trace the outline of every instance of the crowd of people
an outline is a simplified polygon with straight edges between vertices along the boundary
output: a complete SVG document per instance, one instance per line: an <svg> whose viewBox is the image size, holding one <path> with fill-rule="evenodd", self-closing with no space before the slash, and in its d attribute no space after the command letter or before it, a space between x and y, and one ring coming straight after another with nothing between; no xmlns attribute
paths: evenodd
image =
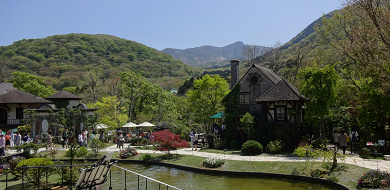
<svg viewBox="0 0 390 190"><path fill-rule="evenodd" d="M0 129L0 156L4 156L5 155L5 151L9 151L10 147L19 146L19 145L29 143L31 140L27 133L23 134L23 137L19 132L13 133L12 130L9 130L5 132Z"/></svg>
<svg viewBox="0 0 390 190"><path fill-rule="evenodd" d="M349 136L345 130L341 130L340 134L337 130L334 130L333 135L333 142L334 142L337 149L338 151L341 147L341 151L342 149L344 156L347 149L349 143L351 151L351 154L356 154L358 142L359 142L359 135L356 129L352 129L352 130L349 134Z"/></svg>

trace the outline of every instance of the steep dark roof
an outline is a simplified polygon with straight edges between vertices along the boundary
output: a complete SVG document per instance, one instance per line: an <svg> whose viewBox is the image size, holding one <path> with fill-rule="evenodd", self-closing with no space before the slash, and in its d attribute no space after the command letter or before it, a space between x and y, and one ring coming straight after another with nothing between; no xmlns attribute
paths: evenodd
<svg viewBox="0 0 390 190"><path fill-rule="evenodd" d="M258 69L271 81L275 84L276 84L283 79L281 79L281 78L269 69L265 68L266 67L262 67L258 65L253 64L255 65L252 66L254 66Z"/></svg>
<svg viewBox="0 0 390 190"><path fill-rule="evenodd" d="M304 95L297 89L283 79L282 79L274 86L272 88L256 99L257 102L278 101L294 101L305 99Z"/></svg>
<svg viewBox="0 0 390 190"><path fill-rule="evenodd" d="M64 90L60 90L62 91L58 91L57 93L47 97L45 99L53 100L54 99L62 99L75 100L79 100L83 99L75 95Z"/></svg>
<svg viewBox="0 0 390 190"><path fill-rule="evenodd" d="M0 83L0 95L6 93L8 91L13 90L15 89L11 83Z"/></svg>
<svg viewBox="0 0 390 190"><path fill-rule="evenodd" d="M10 89L6 92L2 94L0 94L0 103L9 104L33 104L37 103L42 104L48 104L52 103L51 101L47 100L44 99L29 93L13 88L15 89Z"/></svg>

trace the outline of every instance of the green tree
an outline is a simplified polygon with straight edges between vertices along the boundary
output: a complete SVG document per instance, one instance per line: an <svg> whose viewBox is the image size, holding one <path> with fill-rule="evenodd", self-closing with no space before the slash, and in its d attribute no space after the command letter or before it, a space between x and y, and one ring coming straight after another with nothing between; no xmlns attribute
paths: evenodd
<svg viewBox="0 0 390 190"><path fill-rule="evenodd" d="M136 104L133 110L138 116L132 120L137 120L138 122L151 121L156 121L167 120L168 116L172 118L176 118L180 116L177 112L177 107L174 102L175 96L167 91L163 90L160 86L152 84L146 81L144 84L145 86L141 91L137 99ZM143 118L139 118L142 116Z"/></svg>
<svg viewBox="0 0 390 190"><path fill-rule="evenodd" d="M226 80L222 78L217 75L213 78L209 75L205 75L200 79L194 80L194 90L190 90L186 93L188 98L187 100L190 104L192 112L195 117L195 122L203 123L205 126L212 121L209 118L210 116L215 114L224 109L221 103L222 99L226 96L229 90Z"/></svg>
<svg viewBox="0 0 390 190"><path fill-rule="evenodd" d="M255 125L254 118L250 113L246 113L240 120L241 124L243 127L244 131L248 134L250 140L251 138L253 141L256 135L256 130L254 128L254 123Z"/></svg>
<svg viewBox="0 0 390 190"><path fill-rule="evenodd" d="M53 94L55 93L55 90L50 86L46 86L45 81L43 78L36 76L23 72L14 72L13 71L12 76L13 77L11 81L14 87L18 89L43 98Z"/></svg>
<svg viewBox="0 0 390 190"><path fill-rule="evenodd" d="M85 81L88 86L91 87L92 92L93 96L94 103L98 102L97 101L96 87L97 87L100 77L101 77L99 73L95 71L96 72L87 72L85 76Z"/></svg>
<svg viewBox="0 0 390 190"><path fill-rule="evenodd" d="M323 124L324 117L330 114L330 109L335 102L336 98L336 88L338 77L333 66L332 65L328 65L321 68L320 66L308 67L304 67L299 71L298 76L299 78L303 79L300 90L306 96L311 100L306 102L306 117L309 122L313 124L318 124L317 121L320 120L321 132L324 137L326 134L324 123Z"/></svg>
<svg viewBox="0 0 390 190"><path fill-rule="evenodd" d="M128 119L127 115L125 113L125 109L122 107L120 107L120 102L119 102L117 97L115 96L110 96L106 97L102 97L100 102L98 100L94 106L100 110L97 111L99 118L99 122L110 126L115 129L121 126L121 124L126 123Z"/></svg>
<svg viewBox="0 0 390 190"><path fill-rule="evenodd" d="M128 105L128 121L131 121L133 108L134 107L136 103L136 99L140 94L145 86L145 78L140 75L142 74L137 74L133 72L129 71L130 72L125 72L121 73L121 77L122 91L121 95L126 101Z"/></svg>

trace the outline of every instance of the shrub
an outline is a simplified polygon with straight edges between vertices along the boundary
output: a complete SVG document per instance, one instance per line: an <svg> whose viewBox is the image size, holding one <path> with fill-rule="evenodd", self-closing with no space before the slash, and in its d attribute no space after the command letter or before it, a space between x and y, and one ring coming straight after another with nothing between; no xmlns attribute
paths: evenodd
<svg viewBox="0 0 390 190"><path fill-rule="evenodd" d="M316 138L315 141L312 142L312 146L315 148L319 148L326 147L327 139L325 138Z"/></svg>
<svg viewBox="0 0 390 190"><path fill-rule="evenodd" d="M85 157L88 153L88 151L86 147L82 146L78 148L77 148L76 152L76 156L79 157Z"/></svg>
<svg viewBox="0 0 390 190"><path fill-rule="evenodd" d="M370 149L368 148L362 148L360 155L360 157L364 158L368 158L370 155Z"/></svg>
<svg viewBox="0 0 390 190"><path fill-rule="evenodd" d="M216 168L222 166L225 162L224 160L219 158L211 157L212 158L208 158L203 161L203 165L208 168Z"/></svg>
<svg viewBox="0 0 390 190"><path fill-rule="evenodd" d="M267 149L269 153L275 154L280 153L283 147L282 141L280 140L277 140L269 142L268 146L267 144Z"/></svg>
<svg viewBox="0 0 390 190"><path fill-rule="evenodd" d="M301 158L302 157L307 156L307 154L308 150L304 147L299 147L294 150L294 154Z"/></svg>
<svg viewBox="0 0 390 190"><path fill-rule="evenodd" d="M90 146L90 147L95 154L96 156L100 150L104 148L104 143L98 139L92 139L92 140L89 146Z"/></svg>
<svg viewBox="0 0 390 190"><path fill-rule="evenodd" d="M39 146L34 143L27 143L29 144L24 144L17 146L12 147L12 148L18 150L16 151L20 151L23 150L21 154L19 154L27 158L31 158L34 157L37 152L41 147ZM31 152L32 150L32 154Z"/></svg>
<svg viewBox="0 0 390 190"><path fill-rule="evenodd" d="M0 164L0 174L7 172L10 170L10 164L6 163L2 163L4 164Z"/></svg>
<svg viewBox="0 0 390 190"><path fill-rule="evenodd" d="M148 144L147 143L147 139L142 137L134 137L136 138L131 138L129 142L131 143L131 145L139 146L144 145Z"/></svg>
<svg viewBox="0 0 390 190"><path fill-rule="evenodd" d="M9 161L9 163L16 163L17 164L26 159L24 156L14 155L14 157L13 155Z"/></svg>
<svg viewBox="0 0 390 190"><path fill-rule="evenodd" d="M252 140L250 140L246 142L242 145L241 152L242 154L246 155L253 154L258 155L256 154L261 154L263 151L263 147L259 142Z"/></svg>
<svg viewBox="0 0 390 190"><path fill-rule="evenodd" d="M149 154L144 154L141 156L141 160L146 161L148 161L152 159L152 156Z"/></svg>
<svg viewBox="0 0 390 190"><path fill-rule="evenodd" d="M41 179L45 179L43 178L49 176L56 170L54 168L50 168L45 167L41 168L29 168L27 171L27 175L25 176L27 180L35 185L37 185L40 183ZM56 164L55 163L48 159L44 158L32 158L21 161L16 167L16 171L21 172L21 168L19 167L25 167L25 166L29 167L34 166L53 166Z"/></svg>
<svg viewBox="0 0 390 190"><path fill-rule="evenodd" d="M231 149L236 150L240 149L239 148L239 147L238 143L234 140L229 143Z"/></svg>
<svg viewBox="0 0 390 190"><path fill-rule="evenodd" d="M26 133L29 134L31 133L31 128L30 124L25 124L27 125L19 126L18 125L17 130L21 135Z"/></svg>
<svg viewBox="0 0 390 190"><path fill-rule="evenodd" d="M356 185L360 188L389 188L390 186L390 175L389 173L385 171L380 171L379 169L377 170L372 170L363 174L359 179L358 181L358 185Z"/></svg>
<svg viewBox="0 0 390 190"><path fill-rule="evenodd" d="M74 183L79 177L80 173L78 172L80 168L84 168L81 166L73 166L72 169L69 167L56 167L55 169L57 172L61 177L64 181L65 182L70 183ZM58 161L57 164L58 165L66 165L66 163L62 161ZM89 163L84 163L87 164Z"/></svg>
<svg viewBox="0 0 390 190"><path fill-rule="evenodd" d="M314 169L316 170L312 170L310 174L312 178L313 177L320 178L324 178L324 176L328 174L328 171L327 171L323 169Z"/></svg>
<svg viewBox="0 0 390 190"><path fill-rule="evenodd" d="M126 150L121 151L119 156L121 157L119 158L125 159L129 157L131 157L137 155L138 153L135 149L129 148L124 149Z"/></svg>
<svg viewBox="0 0 390 190"><path fill-rule="evenodd" d="M180 135L176 135L166 129L167 130L156 131L158 132L153 132L152 134L154 137L153 141L151 142L158 143L157 147L154 149L158 150L163 151L169 151L166 153L170 154L170 150L172 150L176 148L187 147L189 147L189 143L187 141L180 139Z"/></svg>
<svg viewBox="0 0 390 190"><path fill-rule="evenodd" d="M215 147L214 141L215 135L210 133L209 133L205 135L206 140L207 140L209 150L210 149L214 149Z"/></svg>

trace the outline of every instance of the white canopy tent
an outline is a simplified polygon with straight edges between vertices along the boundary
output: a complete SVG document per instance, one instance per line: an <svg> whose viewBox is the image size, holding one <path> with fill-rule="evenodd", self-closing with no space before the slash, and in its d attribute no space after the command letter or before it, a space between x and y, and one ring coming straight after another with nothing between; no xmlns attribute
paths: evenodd
<svg viewBox="0 0 390 190"><path fill-rule="evenodd" d="M148 122L144 122L140 124L137 125L140 127L152 127L156 126Z"/></svg>
<svg viewBox="0 0 390 190"><path fill-rule="evenodd" d="M95 129L105 129L109 127L108 125L104 124L98 124L94 126L97 128Z"/></svg>
<svg viewBox="0 0 390 190"><path fill-rule="evenodd" d="M140 126L131 122L130 122L126 124L121 127L128 128L133 128L138 127Z"/></svg>

